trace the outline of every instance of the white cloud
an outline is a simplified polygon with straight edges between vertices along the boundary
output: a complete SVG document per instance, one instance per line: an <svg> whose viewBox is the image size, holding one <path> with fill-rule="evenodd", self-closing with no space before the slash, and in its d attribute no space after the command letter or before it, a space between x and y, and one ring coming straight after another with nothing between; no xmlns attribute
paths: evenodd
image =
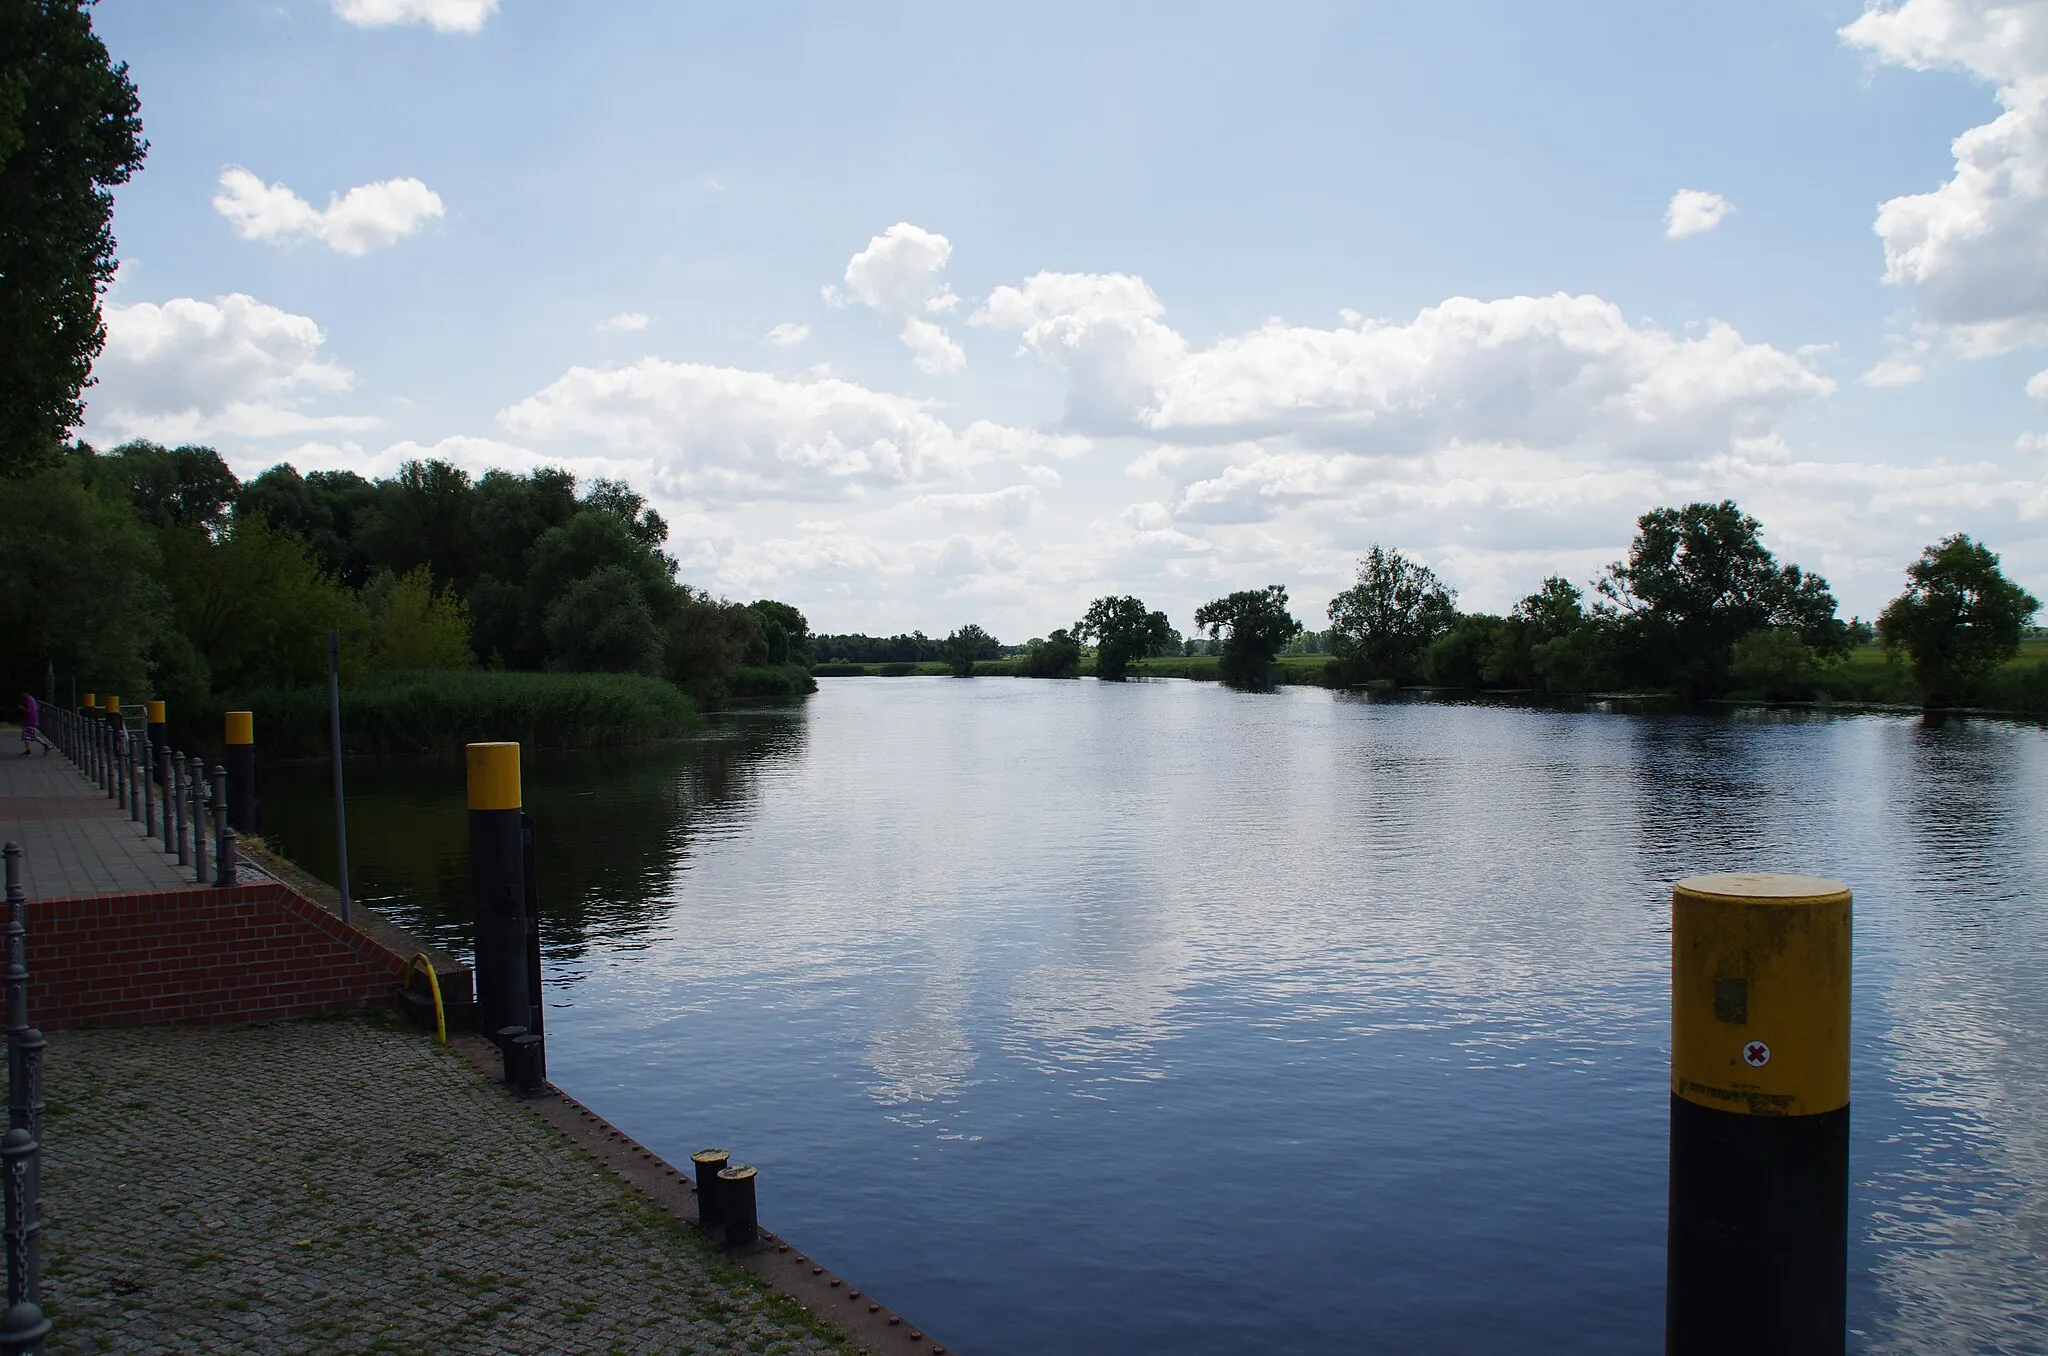
<svg viewBox="0 0 2048 1356"><path fill-rule="evenodd" d="M872 390L832 376L793 381L761 372L651 359L610 371L575 366L550 386L504 411L500 420L514 436L564 446L586 445L645 460L654 483L665 495L702 502L736 503L766 499L824 500L852 497L897 486L956 480L977 464L1071 454L1076 441L978 421L957 429L938 416L927 402Z"/></svg>
<svg viewBox="0 0 2048 1356"><path fill-rule="evenodd" d="M810 336L811 330L807 324L792 322L783 322L773 327L764 338L762 342L772 347L789 348L802 344Z"/></svg>
<svg viewBox="0 0 2048 1356"><path fill-rule="evenodd" d="M338 198L331 196L328 208L316 209L283 184L267 184L248 170L232 167L220 175L221 190L212 204L242 238L280 244L314 238L343 255L360 256L418 231L426 221L445 215L441 198L416 178L400 178L357 186Z"/></svg>
<svg viewBox="0 0 2048 1356"><path fill-rule="evenodd" d="M1064 368L1070 377L1069 422L1094 431L1144 432L1181 444L1273 439L1362 451L1419 451L1468 440L1596 449L1653 459L1697 459L1771 427L1794 408L1833 391L1834 383L1779 349L1746 341L1731 327L1714 321L1692 339L1629 323L1614 304L1593 296L1512 297L1489 302L1457 297L1425 309L1406 325L1363 320L1331 330L1275 322L1196 351L1163 321L1164 308L1144 280L1126 275L1038 275L1019 287L998 287L973 322L1022 331L1025 347Z"/></svg>
<svg viewBox="0 0 2048 1356"><path fill-rule="evenodd" d="M1924 376L1924 370L1920 364L1907 357L1896 356L1879 361L1856 379L1860 384L1875 388L1886 388L1918 383Z"/></svg>
<svg viewBox="0 0 2048 1356"><path fill-rule="evenodd" d="M598 324L597 328L602 331L613 332L634 332L647 330L651 318L644 313L622 312L609 317Z"/></svg>
<svg viewBox="0 0 2048 1356"><path fill-rule="evenodd" d="M1892 198L1880 206L1874 227L1885 245L1885 281L1910 294L1923 321L1952 331L1967 354L1989 354L2048 339L2048 6L1984 0L1907 0L1902 4L1873 8L1840 30L1842 38L1885 62L1917 70L1944 69L1962 72L1993 85L2003 111L1996 119L1961 133L1952 144L1955 169L1948 181L1929 192Z"/></svg>
<svg viewBox="0 0 2048 1356"><path fill-rule="evenodd" d="M1721 194L1695 189L1680 189L1671 199L1665 215L1667 237L1677 239L1713 230L1735 209Z"/></svg>
<svg viewBox="0 0 2048 1356"><path fill-rule="evenodd" d="M916 367L930 375L946 375L965 366L965 352L944 328L924 316L951 312L959 299L939 277L951 255L948 237L899 221L853 256L844 271L845 291L828 285L822 292L827 303L840 306L857 303L873 309L898 327L899 338L911 350Z"/></svg>
<svg viewBox="0 0 2048 1356"><path fill-rule="evenodd" d="M2048 369L2033 375L2024 386L2026 394L2038 402L2048 405Z"/></svg>
<svg viewBox="0 0 2048 1356"><path fill-rule="evenodd" d="M360 430L380 422L372 416L310 414L296 407L303 398L347 390L353 382L348 369L318 357L325 336L311 317L289 313L240 293L207 301L185 298L104 307L107 343L93 369L98 384L91 390L89 425L97 434L179 441L213 437L267 438L316 430Z"/></svg>
<svg viewBox="0 0 2048 1356"><path fill-rule="evenodd" d="M372 27L411 23L424 23L441 32L477 32L498 8L499 0L333 0L334 13L344 21L360 27Z"/></svg>

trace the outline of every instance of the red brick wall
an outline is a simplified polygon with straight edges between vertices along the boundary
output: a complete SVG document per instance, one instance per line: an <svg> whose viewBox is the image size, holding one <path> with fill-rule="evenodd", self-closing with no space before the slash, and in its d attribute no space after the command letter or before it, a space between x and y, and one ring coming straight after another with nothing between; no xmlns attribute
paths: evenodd
<svg viewBox="0 0 2048 1356"><path fill-rule="evenodd" d="M403 974L405 959L279 883L219 888L199 887L156 893L29 901L26 918L30 1021L45 1031L79 1026L242 1022L367 1008L390 1002Z"/></svg>

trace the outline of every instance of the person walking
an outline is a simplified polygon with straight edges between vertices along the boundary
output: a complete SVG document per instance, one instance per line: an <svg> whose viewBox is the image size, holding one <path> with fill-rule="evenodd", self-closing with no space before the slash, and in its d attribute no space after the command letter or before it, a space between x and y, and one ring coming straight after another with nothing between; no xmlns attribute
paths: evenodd
<svg viewBox="0 0 2048 1356"><path fill-rule="evenodd" d="M22 756L28 756L33 752L34 744L41 742L45 757L51 752L52 744L39 733L39 705L32 694L24 692L22 696L22 737L23 745Z"/></svg>

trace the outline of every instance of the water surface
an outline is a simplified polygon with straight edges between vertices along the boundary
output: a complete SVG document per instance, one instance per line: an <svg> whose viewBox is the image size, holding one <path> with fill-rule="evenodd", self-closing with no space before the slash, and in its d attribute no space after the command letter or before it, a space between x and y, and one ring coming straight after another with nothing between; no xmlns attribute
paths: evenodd
<svg viewBox="0 0 2048 1356"><path fill-rule="evenodd" d="M2048 737L2033 725L1878 716L1640 715L1381 702L1305 688L1252 697L1201 683L844 678L797 708L730 717L709 739L651 751L527 756L526 787L541 852L552 1077L672 1162L714 1143L759 1166L764 1221L971 1353L1232 1353L1257 1349L1643 1352L1661 1344L1667 1117L1669 881L1694 872L1771 868L1840 876L1856 889L1850 1319L1857 1351L2048 1351L2048 926L2041 909ZM462 771L457 763L350 765L355 891L455 951L469 946ZM321 766L269 770L265 829L310 869L332 873L332 811Z"/></svg>

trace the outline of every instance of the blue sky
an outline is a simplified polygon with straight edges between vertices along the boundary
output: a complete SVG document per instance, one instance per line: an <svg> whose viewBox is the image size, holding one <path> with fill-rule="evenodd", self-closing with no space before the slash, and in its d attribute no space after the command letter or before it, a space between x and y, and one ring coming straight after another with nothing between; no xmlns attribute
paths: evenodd
<svg viewBox="0 0 2048 1356"><path fill-rule="evenodd" d="M85 436L210 441L245 475L275 462L385 474L408 456L624 476L668 515L682 578L737 597L784 597L825 629L942 631L974 619L1013 641L1068 623L1098 593L1135 591L1186 627L1194 606L1226 590L1284 581L1311 626L1367 544L1393 544L1434 565L1470 606L1502 609L1552 571L1583 581L1625 548L1635 515L1653 504L1731 495L1760 517L1780 554L1829 575L1847 612L1874 613L1921 545L1958 529L1987 539L2035 592L2048 597L2048 411L2026 388L2048 353L2048 5L1915 0L1866 12L1857 4L1057 6L995 14L945 6L565 6L507 0L302 0L195 7L103 0L95 23L139 84L151 157L117 204L122 259ZM1700 195L1686 235L1667 216L1682 190Z"/></svg>

